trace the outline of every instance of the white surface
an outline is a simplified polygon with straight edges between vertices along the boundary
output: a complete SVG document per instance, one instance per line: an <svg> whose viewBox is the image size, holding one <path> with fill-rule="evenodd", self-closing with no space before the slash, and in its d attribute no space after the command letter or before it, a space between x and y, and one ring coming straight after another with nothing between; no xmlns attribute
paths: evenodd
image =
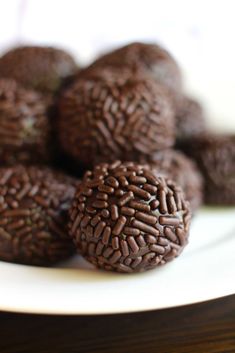
<svg viewBox="0 0 235 353"><path fill-rule="evenodd" d="M65 314L96 314L129 312L165 308L198 302L220 297L235 293L235 207L226 209L204 209L194 218L190 238L190 242L180 257L172 262L160 268L142 274L130 275L110 273L94 270L78 257L74 258L66 263L60 265L64 268L40 268L17 265L0 262L0 310L5 310L36 313Z"/></svg>

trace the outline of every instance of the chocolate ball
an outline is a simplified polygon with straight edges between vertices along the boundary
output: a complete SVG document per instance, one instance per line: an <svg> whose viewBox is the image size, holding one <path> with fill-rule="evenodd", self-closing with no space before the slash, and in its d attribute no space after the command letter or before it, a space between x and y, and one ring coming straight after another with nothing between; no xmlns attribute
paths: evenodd
<svg viewBox="0 0 235 353"><path fill-rule="evenodd" d="M50 265L71 255L75 250L71 240L68 235L66 227L67 219L67 211L74 195L77 182L73 179L62 174L51 170L47 168L40 169L37 167L26 167L19 165L14 167L4 168L0 168L0 260L33 265Z"/></svg>
<svg viewBox="0 0 235 353"><path fill-rule="evenodd" d="M66 52L57 48L34 46L24 46L12 49L0 58L0 77L10 78L14 79L25 87L34 89L46 93L53 93L58 90L63 79L77 71L77 66L73 58Z"/></svg>
<svg viewBox="0 0 235 353"><path fill-rule="evenodd" d="M17 163L40 163L49 161L51 157L51 149L49 145L51 131L50 124L47 114L47 103L41 95L34 91L25 89L18 85L14 80L6 79L0 79L0 164L6 164L11 165Z"/></svg>
<svg viewBox="0 0 235 353"><path fill-rule="evenodd" d="M151 171L140 165L130 162L122 163L117 161L112 164L103 164L96 166L93 172L87 171L78 189L70 211L69 231L74 240L76 246L84 257L97 267L107 270L122 272L138 272L148 270L160 265L164 264L178 256L188 241L188 237L190 218L189 204L185 200L180 187L176 186L173 182L162 177L156 177Z"/></svg>
<svg viewBox="0 0 235 353"><path fill-rule="evenodd" d="M206 133L206 135L185 141L184 148L185 152L193 158L194 158L204 178L204 183L205 203L213 205L235 205L235 135L219 135Z"/></svg>
<svg viewBox="0 0 235 353"><path fill-rule="evenodd" d="M162 175L171 179L179 185L180 185L185 194L186 199L189 201L192 213L194 212L199 208L202 203L203 195L203 178L194 161L188 158L182 153L178 151L174 150L166 150L158 153L154 155L149 163L151 167L153 173L157 176Z"/></svg>
<svg viewBox="0 0 235 353"><path fill-rule="evenodd" d="M134 74L140 70L145 71L149 74L156 80L161 83L174 90L181 90L182 86L182 78L180 69L176 61L169 52L159 45L142 43L136 42L117 49L100 57L89 67L89 69L107 67L119 69L120 73L124 67L129 67L133 74Z"/></svg>
<svg viewBox="0 0 235 353"><path fill-rule="evenodd" d="M111 162L117 159L126 160L139 160L140 156L148 156L157 151L172 146L175 140L174 135L175 131L174 124L174 118L171 103L164 88L153 81L142 77L135 77L131 78L121 77L118 81L96 79L78 80L68 89L62 94L59 105L58 133L61 145L65 152L74 158L77 162L81 162L90 167L99 162Z"/></svg>
<svg viewBox="0 0 235 353"><path fill-rule="evenodd" d="M203 109L199 102L195 100L185 96L177 96L175 100L174 99L175 107L176 131L176 138L178 143L180 144L181 140L196 136L201 136L199 135L204 134L207 128Z"/></svg>

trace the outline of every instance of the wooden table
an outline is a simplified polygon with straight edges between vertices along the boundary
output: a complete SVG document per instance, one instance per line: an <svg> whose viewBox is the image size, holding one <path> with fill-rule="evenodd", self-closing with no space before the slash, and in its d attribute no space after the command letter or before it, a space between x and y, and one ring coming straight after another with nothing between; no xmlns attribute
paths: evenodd
<svg viewBox="0 0 235 353"><path fill-rule="evenodd" d="M150 353L154 352L163 353L235 353L235 295L204 303L188 306L164 310L140 313L117 315L93 316L60 316L32 315L5 313L0 313L0 353L75 353L91 353L95 352L110 353Z"/></svg>

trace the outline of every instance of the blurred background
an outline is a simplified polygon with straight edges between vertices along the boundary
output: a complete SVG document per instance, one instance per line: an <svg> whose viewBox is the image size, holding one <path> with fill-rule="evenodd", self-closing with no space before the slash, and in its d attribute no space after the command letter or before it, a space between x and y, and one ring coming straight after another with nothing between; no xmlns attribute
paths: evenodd
<svg viewBox="0 0 235 353"><path fill-rule="evenodd" d="M209 123L214 129L226 131L235 131L235 71L234 67L235 59L235 42L233 38L235 32L234 9L235 2L231 0L163 0L124 0L115 1L105 0L88 0L84 1L74 0L12 0L0 2L0 54L13 46L23 44L37 44L58 46L70 51L82 65L88 64L98 55L108 50L131 41L158 42L164 46L173 54L180 64L184 73L186 88L190 94L198 98L204 105L208 115Z"/></svg>

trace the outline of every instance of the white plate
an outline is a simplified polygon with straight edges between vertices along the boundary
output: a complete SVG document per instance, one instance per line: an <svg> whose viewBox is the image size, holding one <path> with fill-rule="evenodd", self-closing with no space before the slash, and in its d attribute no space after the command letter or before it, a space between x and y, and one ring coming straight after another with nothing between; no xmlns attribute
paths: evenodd
<svg viewBox="0 0 235 353"><path fill-rule="evenodd" d="M235 293L235 208L225 209L202 209L193 220L189 244L180 257L174 261L160 268L142 274L130 275L110 273L95 270L83 260L77 256L56 268L41 268L11 264L0 262L0 310L4 310L20 312L58 314L97 314L130 312L173 307L213 299Z"/></svg>

